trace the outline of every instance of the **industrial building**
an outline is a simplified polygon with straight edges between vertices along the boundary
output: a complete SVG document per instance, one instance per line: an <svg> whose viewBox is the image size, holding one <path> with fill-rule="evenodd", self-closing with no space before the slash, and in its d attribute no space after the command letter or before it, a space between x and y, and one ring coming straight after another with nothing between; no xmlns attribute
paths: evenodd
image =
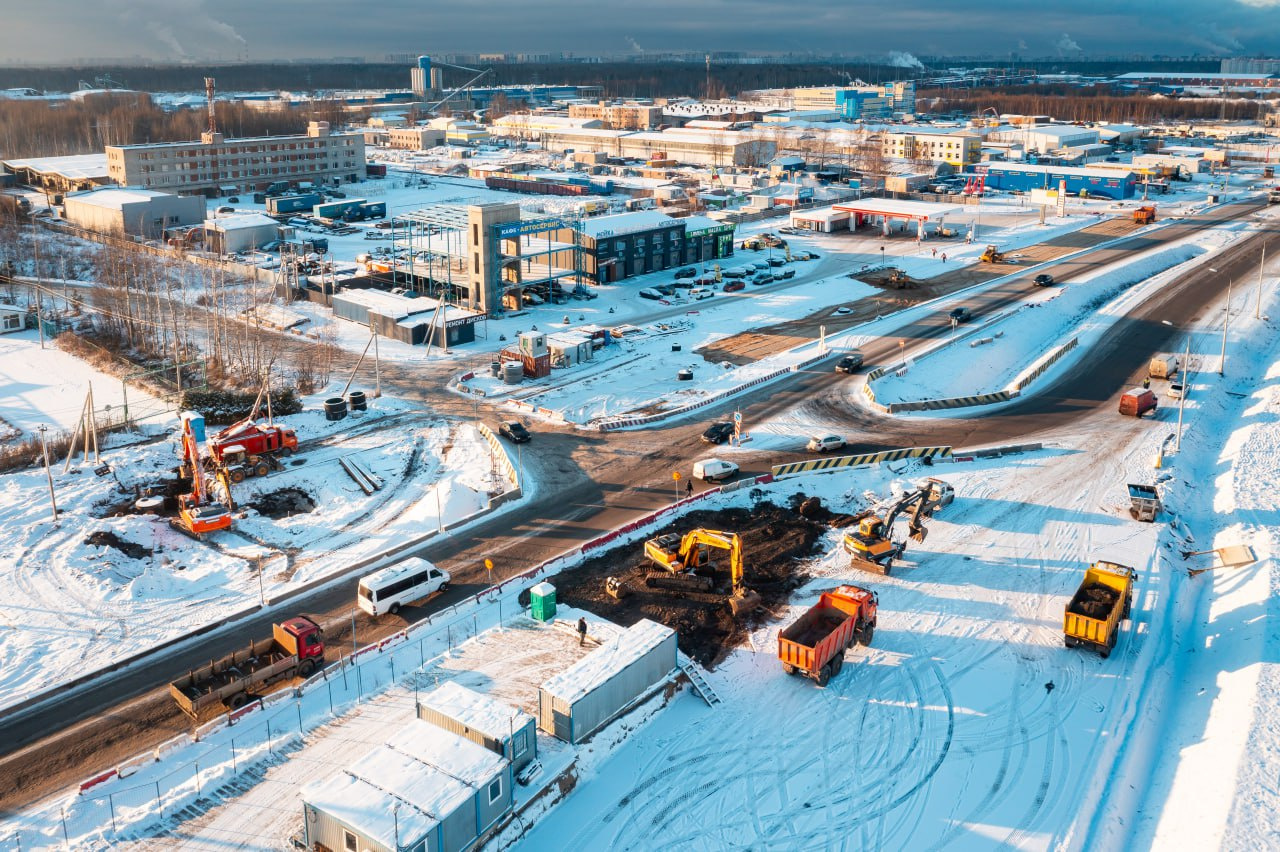
<svg viewBox="0 0 1280 852"><path fill-rule="evenodd" d="M539 729L572 744L580 744L668 678L677 665L676 633L670 628L646 618L640 620L599 647L570 667L544 682L539 689Z"/></svg>
<svg viewBox="0 0 1280 852"><path fill-rule="evenodd" d="M422 99L440 91L443 87L441 69L432 67L431 61L428 56L418 56L415 64L411 69L411 89L415 97Z"/></svg>
<svg viewBox="0 0 1280 852"><path fill-rule="evenodd" d="M85 192L68 194L64 198L64 218L79 227L102 233L135 235L148 239L161 238L167 228L200 224L206 217L206 206L203 198L170 194L153 190L120 188L102 188Z"/></svg>
<svg viewBox="0 0 1280 852"><path fill-rule="evenodd" d="M900 131L885 129L880 135L883 156L892 158L948 164L963 167L977 162L981 159L982 137L970 131L952 128L910 127Z"/></svg>
<svg viewBox="0 0 1280 852"><path fill-rule="evenodd" d="M1034 189L1058 190L1064 185L1067 194L1116 199L1133 198L1137 183L1134 172L1095 168L1080 168L1023 164L981 163L973 167L976 174L985 176L985 187L1016 192L1029 192Z"/></svg>
<svg viewBox="0 0 1280 852"><path fill-rule="evenodd" d="M734 226L704 217L673 218L662 212L651 210L590 218L583 221L578 229L582 258L582 275L584 279L597 284L610 283L634 276L732 256ZM572 234L559 234L562 240L572 240Z"/></svg>
<svg viewBox="0 0 1280 852"><path fill-rule="evenodd" d="M790 110L813 110L834 111L847 120L890 119L896 114L913 114L916 109L915 83L911 81L899 81L878 85L862 85L754 90L743 94L743 100L763 100L775 103L785 103Z"/></svg>
<svg viewBox="0 0 1280 852"><path fill-rule="evenodd" d="M1100 141L1100 135L1097 129L1072 125L1036 125L1018 126L1006 125L992 130L987 137L990 141L1021 144L1025 151L1048 152L1060 149L1096 144Z"/></svg>
<svg viewBox="0 0 1280 852"><path fill-rule="evenodd" d="M514 807L514 776L510 762L475 742L415 718L383 744L373 748L343 771L304 787L302 794L306 848L382 852L459 852L481 844Z"/></svg>
<svg viewBox="0 0 1280 852"><path fill-rule="evenodd" d="M417 707L418 718L472 741L509 760L517 774L537 756L536 721L531 715L486 695L474 691L454 681L448 681L420 698Z"/></svg>
<svg viewBox="0 0 1280 852"><path fill-rule="evenodd" d="M18 183L59 193L89 190L95 187L111 183L106 156L101 154L4 160L2 164L5 170L15 176Z"/></svg>
<svg viewBox="0 0 1280 852"><path fill-rule="evenodd" d="M584 151L601 152L613 157L649 160L657 156L689 164L722 167L736 166L753 167L765 164L777 154L777 142L747 132L676 128L660 132L640 132L572 127L526 132L518 122L507 126L499 124L493 128L494 135L537 140L551 151Z"/></svg>
<svg viewBox="0 0 1280 852"><path fill-rule="evenodd" d="M204 243L207 250L218 254L229 254L258 249L267 244L278 240L289 239L294 235L294 228L282 225L271 217L261 213L244 213L219 217L204 221Z"/></svg>
<svg viewBox="0 0 1280 852"><path fill-rule="evenodd" d="M413 126L411 127L391 128L386 131L383 144L393 148L411 150L424 150L445 144L446 136L446 131L440 128Z"/></svg>
<svg viewBox="0 0 1280 852"><path fill-rule="evenodd" d="M483 315L440 302L434 298L424 297L413 298L376 289L350 289L344 288L333 294L331 306L335 316L352 321L368 329L375 329L381 336L412 345L429 344L444 348L475 342L475 324L483 319Z"/></svg>
<svg viewBox="0 0 1280 852"><path fill-rule="evenodd" d="M277 181L310 181L318 183L353 182L363 176L365 163L364 140L360 133L331 133L328 122L312 121L305 135L227 139L220 133L205 132L199 142L153 143L105 147L109 178L120 185L166 190L177 193L206 193L262 189Z"/></svg>
<svg viewBox="0 0 1280 852"><path fill-rule="evenodd" d="M609 129L628 130L653 130L663 123L663 107L649 104L621 103L610 103L602 101L595 104L570 104L568 117L600 120L603 126Z"/></svg>

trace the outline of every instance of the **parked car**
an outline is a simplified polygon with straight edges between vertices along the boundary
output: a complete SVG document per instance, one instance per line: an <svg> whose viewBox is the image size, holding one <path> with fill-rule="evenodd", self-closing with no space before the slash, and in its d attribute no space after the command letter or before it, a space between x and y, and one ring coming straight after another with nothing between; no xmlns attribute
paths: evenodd
<svg viewBox="0 0 1280 852"><path fill-rule="evenodd" d="M687 290L692 288L695 286L695 282L688 279L681 279L673 282L670 286L674 288Z"/></svg>
<svg viewBox="0 0 1280 852"><path fill-rule="evenodd" d="M756 285L762 285L771 283L775 280L773 274L761 272L754 276L752 283Z"/></svg>
<svg viewBox="0 0 1280 852"><path fill-rule="evenodd" d="M715 422L702 433L701 440L706 443L721 444L725 443L734 434L734 423L726 421Z"/></svg>
<svg viewBox="0 0 1280 852"><path fill-rule="evenodd" d="M694 287L688 292L689 297L698 300L714 297L715 294L713 290L707 287Z"/></svg>
<svg viewBox="0 0 1280 852"><path fill-rule="evenodd" d="M1182 381L1174 380L1170 382L1166 392L1170 398L1180 400L1183 396L1185 392L1185 387Z"/></svg>
<svg viewBox="0 0 1280 852"><path fill-rule="evenodd" d="M652 289L656 290L663 295L668 296L676 295L677 287L673 284L663 284L661 285L655 285Z"/></svg>
<svg viewBox="0 0 1280 852"><path fill-rule="evenodd" d="M959 323L967 322L972 319L972 315L968 308L964 307L958 307L949 312L949 319Z"/></svg>
<svg viewBox="0 0 1280 852"><path fill-rule="evenodd" d="M853 313L852 309L846 306L842 306L833 311L834 315L841 316L848 315Z"/></svg>
<svg viewBox="0 0 1280 852"><path fill-rule="evenodd" d="M1157 410L1158 401L1154 392L1148 389L1138 387L1125 392L1121 397L1118 410L1120 414L1141 418L1144 413Z"/></svg>
<svg viewBox="0 0 1280 852"><path fill-rule="evenodd" d="M512 442L518 444L529 442L531 439L531 435L523 425L517 421L504 421L499 426L498 433Z"/></svg>
<svg viewBox="0 0 1280 852"><path fill-rule="evenodd" d="M745 286L744 282L740 280L732 280L724 283L722 290L725 292L734 292L744 290Z"/></svg>
<svg viewBox="0 0 1280 852"><path fill-rule="evenodd" d="M769 259L768 264L772 267L779 267L784 266L787 262L785 258L781 257L775 257Z"/></svg>
<svg viewBox="0 0 1280 852"><path fill-rule="evenodd" d="M727 278L738 279L746 277L747 271L741 268L734 267L729 269L723 270L721 274L723 278Z"/></svg>
<svg viewBox="0 0 1280 852"><path fill-rule="evenodd" d="M1050 286L1056 282L1054 278L1051 274L1043 273L1036 276L1034 280L1034 285L1039 287Z"/></svg>
<svg viewBox="0 0 1280 852"><path fill-rule="evenodd" d="M736 475L740 469L737 464L719 459L713 458L694 462L693 471L693 477L709 482L727 479Z"/></svg>
<svg viewBox="0 0 1280 852"><path fill-rule="evenodd" d="M826 452L841 449L846 445L846 441L842 437L834 435L828 435L818 436L816 435L810 438L806 448L810 452Z"/></svg>
<svg viewBox="0 0 1280 852"><path fill-rule="evenodd" d="M861 367L864 362L864 355L859 351L855 350L842 357L837 363L835 367L836 372L851 374Z"/></svg>
<svg viewBox="0 0 1280 852"><path fill-rule="evenodd" d="M718 282L714 276L709 275L700 277L695 280L695 284L699 286L713 286Z"/></svg>
<svg viewBox="0 0 1280 852"><path fill-rule="evenodd" d="M654 300L662 299L664 294L655 288L645 288L638 291L638 295L642 298Z"/></svg>
<svg viewBox="0 0 1280 852"><path fill-rule="evenodd" d="M756 272L762 272L769 269L769 263L764 261L756 262L749 265L752 270Z"/></svg>
<svg viewBox="0 0 1280 852"><path fill-rule="evenodd" d="M697 267L687 267L676 271L674 275L678 279L697 277L698 272Z"/></svg>
<svg viewBox="0 0 1280 852"><path fill-rule="evenodd" d="M781 273L775 274L775 279L781 279L785 280L793 278L797 272L793 269L785 269Z"/></svg>

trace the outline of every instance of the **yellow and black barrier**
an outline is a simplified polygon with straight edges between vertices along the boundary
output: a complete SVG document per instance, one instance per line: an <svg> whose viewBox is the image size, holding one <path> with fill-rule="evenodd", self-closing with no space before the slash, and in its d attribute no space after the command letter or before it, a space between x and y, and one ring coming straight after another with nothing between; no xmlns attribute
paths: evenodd
<svg viewBox="0 0 1280 852"><path fill-rule="evenodd" d="M936 447L910 448L884 451L858 455L823 458L772 466L772 475L776 478L790 475L819 472L851 467L857 467L912 458L938 458L949 457L953 454L950 446Z"/></svg>

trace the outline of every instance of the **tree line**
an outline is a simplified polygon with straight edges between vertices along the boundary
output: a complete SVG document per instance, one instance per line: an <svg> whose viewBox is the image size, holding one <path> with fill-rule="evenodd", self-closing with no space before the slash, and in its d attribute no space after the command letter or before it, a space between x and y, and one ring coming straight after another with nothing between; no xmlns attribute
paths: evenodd
<svg viewBox="0 0 1280 852"><path fill-rule="evenodd" d="M1129 122L1141 124L1186 120L1257 120L1270 109L1272 102L1244 97L1225 99L1209 99L1142 94L1120 95L1105 87L1082 88L1068 84L1056 84L972 90L942 89L925 89L917 92L917 107L922 112L946 114L976 115L993 108L997 113L1048 115L1063 121L1088 121Z"/></svg>

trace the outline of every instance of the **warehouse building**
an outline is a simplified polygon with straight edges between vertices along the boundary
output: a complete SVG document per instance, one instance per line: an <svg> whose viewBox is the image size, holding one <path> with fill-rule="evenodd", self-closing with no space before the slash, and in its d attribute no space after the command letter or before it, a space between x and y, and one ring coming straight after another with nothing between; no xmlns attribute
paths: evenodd
<svg viewBox="0 0 1280 852"><path fill-rule="evenodd" d="M484 316L452 305L441 306L437 299L426 297L415 298L375 289L343 289L332 295L332 309L335 316L352 321L368 329L373 328L382 336L412 345L430 344L444 348L474 342L476 325Z"/></svg>
<svg viewBox="0 0 1280 852"><path fill-rule="evenodd" d="M660 211L647 210L614 215L593 217L585 220L579 226L583 278L594 283L610 283L634 276L732 256L734 226L704 217L673 218ZM557 239L572 241L573 234L563 233Z"/></svg>
<svg viewBox="0 0 1280 852"><path fill-rule="evenodd" d="M988 136L989 141L1021 144L1026 151L1047 152L1059 149L1096 144L1101 140L1097 129L1072 125L1040 125L1014 126L1006 125L991 131Z"/></svg>
<svg viewBox="0 0 1280 852"><path fill-rule="evenodd" d="M227 139L220 133L204 133L199 142L153 143L105 147L109 178L119 185L158 189L179 193L207 193L263 189L278 181L312 181L318 183L353 182L363 176L365 164L364 139L361 133L331 133L328 122L312 121L305 135Z"/></svg>
<svg viewBox="0 0 1280 852"><path fill-rule="evenodd" d="M758 90L744 93L742 98L746 100L788 104L792 110L815 110L834 111L847 120L891 119L896 114L913 114L916 109L915 81L898 81L879 85L863 85L820 87L807 87Z"/></svg>
<svg viewBox="0 0 1280 852"><path fill-rule="evenodd" d="M1115 199L1133 198L1137 183L1134 172L1099 168L1081 168L1024 164L981 163L973 167L976 174L985 176L985 185L990 188L1019 192L1029 192L1034 189L1054 190L1065 184L1066 194Z"/></svg>
<svg viewBox="0 0 1280 852"><path fill-rule="evenodd" d="M386 131L383 144L393 148L411 150L424 150L445 144L446 130L439 128L413 126L407 127L390 128Z"/></svg>
<svg viewBox="0 0 1280 852"><path fill-rule="evenodd" d="M746 132L678 128L660 132L636 132L578 127L565 127L558 129L526 130L519 121L505 126L500 120L493 129L494 135L537 140L550 151L601 152L611 157L649 160L660 154L667 159L689 164L721 167L734 166L754 167L765 164L777 154L777 142Z"/></svg>
<svg viewBox="0 0 1280 852"><path fill-rule="evenodd" d="M594 104L570 104L569 109L569 118L593 119L602 122L602 126L612 129L627 130L653 130L663 123L663 107L646 104L624 103L610 103L602 101Z"/></svg>
<svg viewBox="0 0 1280 852"><path fill-rule="evenodd" d="M481 844L512 810L514 803L514 777L510 762L472 741L415 718L383 745L377 746L340 773L307 786L302 792L306 848L365 852L460 852Z"/></svg>
<svg viewBox="0 0 1280 852"><path fill-rule="evenodd" d="M676 633L671 628L648 619L642 619L567 669L547 680L539 689L539 729L574 745L583 742L668 678L677 665Z"/></svg>
<svg viewBox="0 0 1280 852"><path fill-rule="evenodd" d="M262 213L245 213L214 218L204 221L205 245L209 251L221 254L229 254L258 249L271 242L292 237L294 233L293 227L283 226L274 219Z"/></svg>
<svg viewBox="0 0 1280 852"><path fill-rule="evenodd" d="M181 196L152 190L120 188L104 188L91 191L66 195L64 199L64 219L78 226L98 233L125 234L158 240L169 227L196 225L204 221L206 210L205 202L201 197Z"/></svg>
<svg viewBox="0 0 1280 852"><path fill-rule="evenodd" d="M53 157L5 160L3 164L4 170L16 176L17 183L61 193L88 190L95 187L111 183L106 155L101 154L89 154Z"/></svg>
<svg viewBox="0 0 1280 852"><path fill-rule="evenodd" d="M982 138L978 133L953 128L911 127L900 131L887 129L880 134L883 155L891 158L949 164L962 167L979 162L981 158Z"/></svg>
<svg viewBox="0 0 1280 852"><path fill-rule="evenodd" d="M454 681L448 681L422 697L417 706L418 718L465 738L503 757L511 763L514 772L518 773L537 756L536 721L531 715L486 695L474 691Z"/></svg>

